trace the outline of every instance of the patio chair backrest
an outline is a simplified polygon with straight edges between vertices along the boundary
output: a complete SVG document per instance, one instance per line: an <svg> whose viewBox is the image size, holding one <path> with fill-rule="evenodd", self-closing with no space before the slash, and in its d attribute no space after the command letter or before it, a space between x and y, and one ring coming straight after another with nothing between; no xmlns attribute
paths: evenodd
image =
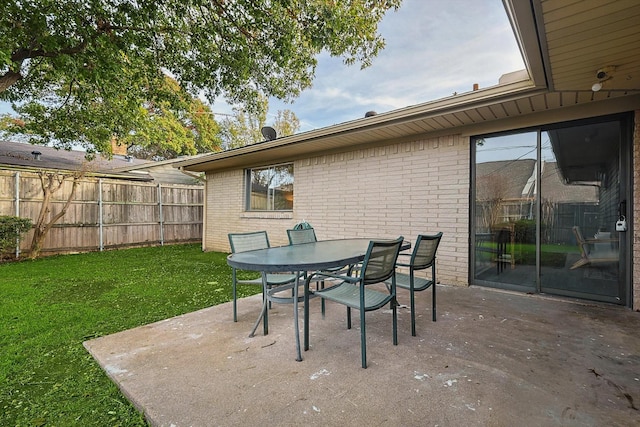
<svg viewBox="0 0 640 427"><path fill-rule="evenodd" d="M360 272L363 284L371 284L383 282L395 274L395 266L400 250L401 245L404 239L401 235L395 240L371 241L364 259L361 271Z"/></svg>
<svg viewBox="0 0 640 427"><path fill-rule="evenodd" d="M270 246L266 230L257 232L239 233L229 233L228 236L232 253L242 252L261 249L265 249L270 247Z"/></svg>
<svg viewBox="0 0 640 427"><path fill-rule="evenodd" d="M435 261L437 249L441 240L443 233L439 232L438 234L432 235L419 234L417 238L411 258L411 262L410 263L414 270L420 270L432 266Z"/></svg>
<svg viewBox="0 0 640 427"><path fill-rule="evenodd" d="M294 245L299 244L316 242L317 240L314 229L312 228L307 228L305 229L288 229L287 232L289 240L290 245Z"/></svg>

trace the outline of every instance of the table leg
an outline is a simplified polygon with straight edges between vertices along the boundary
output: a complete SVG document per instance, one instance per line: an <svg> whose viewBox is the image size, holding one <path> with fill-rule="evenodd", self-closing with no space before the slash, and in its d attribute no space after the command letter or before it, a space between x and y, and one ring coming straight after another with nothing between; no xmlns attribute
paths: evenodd
<svg viewBox="0 0 640 427"><path fill-rule="evenodd" d="M267 315L268 317L267 310L268 301L267 290L267 282L266 273L262 271L263 295L263 303L262 308L260 314L255 323L249 336L249 337L253 337L257 328L259 325L261 320L264 320L263 324L264 326L264 335L268 335L268 320Z"/></svg>
<svg viewBox="0 0 640 427"><path fill-rule="evenodd" d="M304 288L304 346L304 350L308 352L309 346L309 280L306 278Z"/></svg>
<svg viewBox="0 0 640 427"><path fill-rule="evenodd" d="M299 284L300 272L296 272L296 276L293 297L294 321L294 326L296 342L296 348L297 354L296 361L302 361L301 351L300 346L299 327L298 312L298 290Z"/></svg>

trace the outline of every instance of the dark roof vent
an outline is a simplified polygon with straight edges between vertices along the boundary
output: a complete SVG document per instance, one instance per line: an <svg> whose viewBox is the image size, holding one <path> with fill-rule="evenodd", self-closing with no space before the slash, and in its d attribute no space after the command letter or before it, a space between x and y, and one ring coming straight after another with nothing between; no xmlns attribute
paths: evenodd
<svg viewBox="0 0 640 427"><path fill-rule="evenodd" d="M374 111L369 111L367 112L366 112L364 117L367 118L367 117L371 117L376 115L378 114Z"/></svg>
<svg viewBox="0 0 640 427"><path fill-rule="evenodd" d="M31 153L36 161L40 161L41 159L41 154L43 154L39 151L32 151Z"/></svg>

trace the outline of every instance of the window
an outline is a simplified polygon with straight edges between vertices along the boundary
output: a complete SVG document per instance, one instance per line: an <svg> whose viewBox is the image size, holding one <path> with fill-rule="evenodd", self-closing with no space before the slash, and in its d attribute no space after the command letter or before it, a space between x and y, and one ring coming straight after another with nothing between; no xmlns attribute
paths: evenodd
<svg viewBox="0 0 640 427"><path fill-rule="evenodd" d="M247 191L246 204L248 211L285 211L293 209L293 163L260 168L248 169L246 172Z"/></svg>

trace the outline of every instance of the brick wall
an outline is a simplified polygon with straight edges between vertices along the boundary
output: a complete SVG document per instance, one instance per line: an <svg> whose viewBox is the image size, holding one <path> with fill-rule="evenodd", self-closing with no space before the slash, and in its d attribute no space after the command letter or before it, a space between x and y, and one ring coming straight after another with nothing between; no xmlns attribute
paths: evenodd
<svg viewBox="0 0 640 427"><path fill-rule="evenodd" d="M285 213L244 213L243 174L241 170L207 175L207 206L204 245L207 250L230 251L226 233L266 229L272 245L287 244L286 229L305 219L314 226L319 239L354 237L367 237L392 238L401 235L412 241L418 233L444 232L444 236L438 251L438 277L442 283L464 285L468 284L468 239L470 153L468 137L452 136L407 142L299 160L294 163L294 211Z"/></svg>

